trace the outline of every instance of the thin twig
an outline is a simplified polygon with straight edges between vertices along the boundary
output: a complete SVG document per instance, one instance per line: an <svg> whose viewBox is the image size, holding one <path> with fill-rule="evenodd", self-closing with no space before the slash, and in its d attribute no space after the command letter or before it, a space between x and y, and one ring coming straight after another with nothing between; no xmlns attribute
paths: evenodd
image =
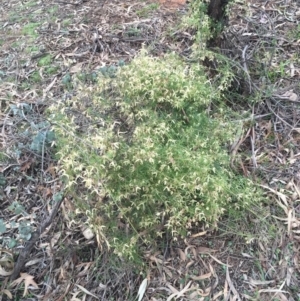
<svg viewBox="0 0 300 301"><path fill-rule="evenodd" d="M54 2L64 4L77 6L81 4L82 4L83 1L79 1L74 3L65 1L56 1Z"/></svg>
<svg viewBox="0 0 300 301"><path fill-rule="evenodd" d="M57 213L62 203L63 199L63 196L55 205L50 215L41 225L38 230L33 233L31 238L27 243L24 249L23 248L19 255L12 274L10 278L10 281L14 281L18 277L26 262L29 258L31 251L43 232L44 232L47 227L49 227Z"/></svg>
<svg viewBox="0 0 300 301"><path fill-rule="evenodd" d="M273 113L266 113L268 114L257 115L242 119L235 120L231 121L235 123L238 122L243 122L252 121L263 118L269 116L273 115L271 114Z"/></svg>
<svg viewBox="0 0 300 301"><path fill-rule="evenodd" d="M266 103L270 111L279 119L289 127L291 128L295 128L287 122L277 114L276 113L272 108L270 104L269 100L267 100Z"/></svg>
<svg viewBox="0 0 300 301"><path fill-rule="evenodd" d="M1 170L1 173L3 173L10 168L16 166L20 166L20 164L11 164L7 166Z"/></svg>
<svg viewBox="0 0 300 301"><path fill-rule="evenodd" d="M242 52L243 64L243 69L247 76L249 85L249 89L250 95L252 91L251 78L249 74L249 73L246 61L246 51L248 47L248 45L246 45L243 50Z"/></svg>
<svg viewBox="0 0 300 301"><path fill-rule="evenodd" d="M252 161L254 169L258 168L257 167L257 164L255 154L255 132L253 127L252 126L251 131L250 139L251 145L252 157Z"/></svg>
<svg viewBox="0 0 300 301"><path fill-rule="evenodd" d="M240 146L245 140L249 135L251 130L251 127L247 132L245 136L243 138L242 135L239 137L238 137L237 141L235 141L231 148L231 155L230 164L231 168L235 169L234 168L233 163L235 159L237 152Z"/></svg>

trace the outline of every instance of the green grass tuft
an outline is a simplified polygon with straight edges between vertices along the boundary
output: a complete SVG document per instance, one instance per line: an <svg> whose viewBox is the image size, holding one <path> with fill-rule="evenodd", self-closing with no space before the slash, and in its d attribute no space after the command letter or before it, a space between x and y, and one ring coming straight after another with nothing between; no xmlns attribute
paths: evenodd
<svg viewBox="0 0 300 301"><path fill-rule="evenodd" d="M22 32L23 35L26 35L34 37L34 38L38 36L37 31L36 33L36 29L40 24L38 23L29 23L27 24L23 27L21 32Z"/></svg>

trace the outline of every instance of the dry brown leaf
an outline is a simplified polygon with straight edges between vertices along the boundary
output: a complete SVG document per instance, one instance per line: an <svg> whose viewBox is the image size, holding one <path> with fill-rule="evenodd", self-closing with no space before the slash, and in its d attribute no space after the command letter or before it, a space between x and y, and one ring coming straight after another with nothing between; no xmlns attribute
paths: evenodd
<svg viewBox="0 0 300 301"><path fill-rule="evenodd" d="M225 280L224 289L223 290L224 300L227 300L228 298L229 293L228 288L228 283L226 279Z"/></svg>
<svg viewBox="0 0 300 301"><path fill-rule="evenodd" d="M177 250L179 254L181 261L185 262L187 258L186 254L180 249L178 248Z"/></svg>
<svg viewBox="0 0 300 301"><path fill-rule="evenodd" d="M203 297L208 297L206 296L210 295L211 291L211 287L206 288L204 291L202 289L198 289L197 291L199 295Z"/></svg>
<svg viewBox="0 0 300 301"><path fill-rule="evenodd" d="M290 267L288 268L287 268L286 283L288 287L291 285L292 276L294 273L294 268Z"/></svg>
<svg viewBox="0 0 300 301"><path fill-rule="evenodd" d="M70 53L63 54L66 56L71 57L81 57L86 55L89 54L89 51L85 51L81 53L74 53L76 52Z"/></svg>
<svg viewBox="0 0 300 301"><path fill-rule="evenodd" d="M189 277L194 280L203 280L211 277L212 273L210 271L209 273L198 276L196 276L190 275Z"/></svg>
<svg viewBox="0 0 300 301"><path fill-rule="evenodd" d="M5 249L1 249L0 252L0 254L4 253L9 255L9 257L3 256L5 257L0 258L0 262L4 260L5 262L9 260L9 261L13 261L13 259L12 259L14 254L13 253L12 251Z"/></svg>
<svg viewBox="0 0 300 301"><path fill-rule="evenodd" d="M297 101L298 99L298 95L292 91L288 91L283 94L279 96L282 99L287 99L293 101Z"/></svg>
<svg viewBox="0 0 300 301"><path fill-rule="evenodd" d="M215 257L210 254L207 254L218 263L227 267L231 267L231 266L222 262Z"/></svg>
<svg viewBox="0 0 300 301"><path fill-rule="evenodd" d="M298 186L299 185L296 185L293 181L292 183L296 192L298 196L299 198L300 196L300 190Z"/></svg>
<svg viewBox="0 0 300 301"><path fill-rule="evenodd" d="M43 258L39 258L37 259L33 259L27 262L26 261L25 267L28 267L36 264L44 260Z"/></svg>
<svg viewBox="0 0 300 301"><path fill-rule="evenodd" d="M14 272L12 271L7 271L0 266L0 276L5 276L3 277L9 276Z"/></svg>
<svg viewBox="0 0 300 301"><path fill-rule="evenodd" d="M288 235L290 235L291 230L294 217L293 219L293 217L294 209L289 209L288 212L288 216L287 220L288 226Z"/></svg>
<svg viewBox="0 0 300 301"><path fill-rule="evenodd" d="M83 63L79 63L71 67L69 71L71 72L69 73L77 73L82 71L82 67Z"/></svg>
<svg viewBox="0 0 300 301"><path fill-rule="evenodd" d="M158 264L163 264L163 261L160 259L154 256L150 256L149 258L150 260L155 262L156 264L160 263Z"/></svg>
<svg viewBox="0 0 300 301"><path fill-rule="evenodd" d="M12 299L13 297L10 291L6 289L5 289L1 291L0 292L1 293L2 293L6 294L9 299Z"/></svg>
<svg viewBox="0 0 300 301"><path fill-rule="evenodd" d="M197 258L197 254L198 256L196 249L196 247L192 247L194 248L191 248L191 250L193 254L194 258Z"/></svg>
<svg viewBox="0 0 300 301"><path fill-rule="evenodd" d="M9 270L12 271L14 268L14 261L12 257L4 255L1 259L0 257L0 275L4 276L6 276L2 274L4 274L10 273ZM6 251L4 250L3 250L4 252ZM11 274L7 275L9 276Z"/></svg>
<svg viewBox="0 0 300 301"><path fill-rule="evenodd" d="M176 9L181 7L185 5L186 4L186 0L159 0L159 3L170 9Z"/></svg>
<svg viewBox="0 0 300 301"><path fill-rule="evenodd" d="M99 297L98 297L92 293L90 292L82 286L78 284L75 284L80 290L86 294L91 296L97 299L99 299Z"/></svg>
<svg viewBox="0 0 300 301"><path fill-rule="evenodd" d="M197 250L200 254L207 254L211 253L216 252L216 250L205 247L198 247Z"/></svg>
<svg viewBox="0 0 300 301"><path fill-rule="evenodd" d="M37 283L33 280L34 278L34 276L32 276L26 273L20 273L20 277L12 282L11 285L13 287L20 284L20 283L24 282L24 290L23 297L25 297L28 293L28 289L30 285L34 287L36 289L38 289L38 287Z"/></svg>
<svg viewBox="0 0 300 301"><path fill-rule="evenodd" d="M229 269L227 265L226 274L226 280L229 286L231 292L233 293L236 300L241 301L241 299L231 280L229 272Z"/></svg>
<svg viewBox="0 0 300 301"><path fill-rule="evenodd" d="M263 285L270 284L275 282L275 280L266 281L256 280L255 280L251 278L249 278L249 283L254 286Z"/></svg>
<svg viewBox="0 0 300 301"><path fill-rule="evenodd" d="M277 293L276 295L276 299L275 300L278 298L280 298L281 301L288 301L292 299L288 299L285 295L280 292L281 293Z"/></svg>
<svg viewBox="0 0 300 301"><path fill-rule="evenodd" d="M57 79L57 77L55 77L51 83L43 90L44 98L46 95L51 89L54 85Z"/></svg>
<svg viewBox="0 0 300 301"><path fill-rule="evenodd" d="M275 190L269 187L264 185L259 185L262 187L270 191L276 195L281 199L284 204L283 204L277 200L276 200L279 206L284 210L286 214L288 214L288 210L287 208L289 207L287 199L287 196L282 193Z"/></svg>
<svg viewBox="0 0 300 301"><path fill-rule="evenodd" d="M30 169L31 166L33 162L30 160L27 161L22 163L20 170L22 171L26 171L25 172L29 169Z"/></svg>
<svg viewBox="0 0 300 301"><path fill-rule="evenodd" d="M254 257L246 253L241 253L242 256L248 258L252 258Z"/></svg>
<svg viewBox="0 0 300 301"><path fill-rule="evenodd" d="M293 128L293 130L299 133L300 133L300 128ZM297 155L298 155L298 154L297 153Z"/></svg>
<svg viewBox="0 0 300 301"><path fill-rule="evenodd" d="M295 67L293 63L291 61L290 66L290 73L291 77L294 77L295 75Z"/></svg>
<svg viewBox="0 0 300 301"><path fill-rule="evenodd" d="M173 294L175 294L179 293L179 291L169 283L167 283L166 286L170 289Z"/></svg>
<svg viewBox="0 0 300 301"><path fill-rule="evenodd" d="M185 248L185 252L184 250L186 256L188 257L189 251L188 253L189 249L191 249L193 253L193 249L195 249L195 246L193 245L189 245Z"/></svg>
<svg viewBox="0 0 300 301"><path fill-rule="evenodd" d="M167 267L163 266L162 267L163 271L171 278L173 278L173 274L172 273Z"/></svg>
<svg viewBox="0 0 300 301"><path fill-rule="evenodd" d="M218 279L217 275L214 268L213 267L210 263L208 263L210 272L212 273L213 277L214 277Z"/></svg>
<svg viewBox="0 0 300 301"><path fill-rule="evenodd" d="M56 175L56 168L52 162L46 170L45 173L49 172L54 179Z"/></svg>
<svg viewBox="0 0 300 301"><path fill-rule="evenodd" d="M223 295L223 291L219 291L219 292L213 295L213 299L211 300L216 300L221 296Z"/></svg>
<svg viewBox="0 0 300 301"><path fill-rule="evenodd" d="M200 232L196 234L191 235L191 238L195 238L200 236L204 236L207 232L208 231L202 231L204 232Z"/></svg>
<svg viewBox="0 0 300 301"><path fill-rule="evenodd" d="M52 238L49 244L47 244L46 250L49 255L50 256L51 256L52 248L55 246L59 239L61 235L61 232L57 232Z"/></svg>
<svg viewBox="0 0 300 301"><path fill-rule="evenodd" d="M286 291L284 291L280 289L262 289L258 291L260 292L258 293L289 293Z"/></svg>
<svg viewBox="0 0 300 301"><path fill-rule="evenodd" d="M78 277L82 277L88 274L89 272L89 270L91 266L94 262L88 262L86 263L81 263L77 265L76 266L76 270L79 271L81 271L77 273Z"/></svg>
<svg viewBox="0 0 300 301"><path fill-rule="evenodd" d="M196 262L192 260L187 263L186 268L188 268L194 264Z"/></svg>
<svg viewBox="0 0 300 301"><path fill-rule="evenodd" d="M70 301L82 301L82 300L77 298L77 294L78 296L81 292L82 291L78 291L74 293L72 293L72 297Z"/></svg>
<svg viewBox="0 0 300 301"><path fill-rule="evenodd" d="M167 301L171 301L175 296L176 298L177 299L185 294L185 292L187 292L189 288L192 283L192 281L189 281L188 283L180 292L174 293L168 297Z"/></svg>
<svg viewBox="0 0 300 301"><path fill-rule="evenodd" d="M92 239L94 237L94 233L91 228L87 227L86 227L82 229L82 233L84 237L88 240Z"/></svg>

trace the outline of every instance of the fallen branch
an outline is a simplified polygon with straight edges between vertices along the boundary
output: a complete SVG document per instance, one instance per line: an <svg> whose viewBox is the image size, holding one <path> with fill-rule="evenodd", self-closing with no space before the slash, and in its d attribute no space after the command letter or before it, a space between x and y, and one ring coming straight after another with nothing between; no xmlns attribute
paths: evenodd
<svg viewBox="0 0 300 301"><path fill-rule="evenodd" d="M50 215L41 225L38 230L33 233L31 238L27 243L24 249L23 248L19 255L12 274L9 281L13 281L18 278L21 271L25 264L27 259L28 259L32 249L40 237L47 227L49 227L52 222L54 218L57 214L58 210L62 203L63 199L63 196L55 205Z"/></svg>

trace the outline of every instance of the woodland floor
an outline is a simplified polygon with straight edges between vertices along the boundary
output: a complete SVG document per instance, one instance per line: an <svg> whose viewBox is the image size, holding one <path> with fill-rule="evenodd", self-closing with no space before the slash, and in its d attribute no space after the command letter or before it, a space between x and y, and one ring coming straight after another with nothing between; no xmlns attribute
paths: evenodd
<svg viewBox="0 0 300 301"><path fill-rule="evenodd" d="M0 216L7 229L0 237L0 300L106 300L134 300L145 276L117 258L112 259L109 252L98 248L94 239L88 239L82 228L83 221L72 220L73 201L60 193L63 189L56 170L55 161L46 149L40 156L36 150L44 145L39 134L49 127L44 114L47 107L56 100L70 98L77 93L80 86L94 86L98 69L103 67L130 61L145 44L153 55L161 56L170 50L184 56L189 54L193 40L193 33L181 30L178 25L181 17L189 8L182 2L158 4L153 1L123 0L104 1L96 0L36 1L2 0L0 10L0 99L1 103L0 202ZM290 300L300 301L300 123L300 2L295 0L266 1L252 0L232 5L228 25L219 41L220 49L216 49L235 61L247 76L243 83L237 81L241 91L240 100L253 94L261 100L250 107L252 118L245 122L244 131L231 149L233 162L245 175L259 178L269 199L263 210L250 212L243 218L221 221L217 230L195 229L195 234L184 240L171 243L166 237L159 252L144 255L149 267L147 288L143 300ZM62 199L61 209L43 233L39 233L37 241L29 254L22 272L12 284L10 280L18 253L26 245L10 239L17 236L19 225L23 223L23 237L30 238L31 230L37 230L51 214L55 200ZM7 248L8 243L17 244L11 249ZM244 109L244 105L237 101L236 105Z"/></svg>

